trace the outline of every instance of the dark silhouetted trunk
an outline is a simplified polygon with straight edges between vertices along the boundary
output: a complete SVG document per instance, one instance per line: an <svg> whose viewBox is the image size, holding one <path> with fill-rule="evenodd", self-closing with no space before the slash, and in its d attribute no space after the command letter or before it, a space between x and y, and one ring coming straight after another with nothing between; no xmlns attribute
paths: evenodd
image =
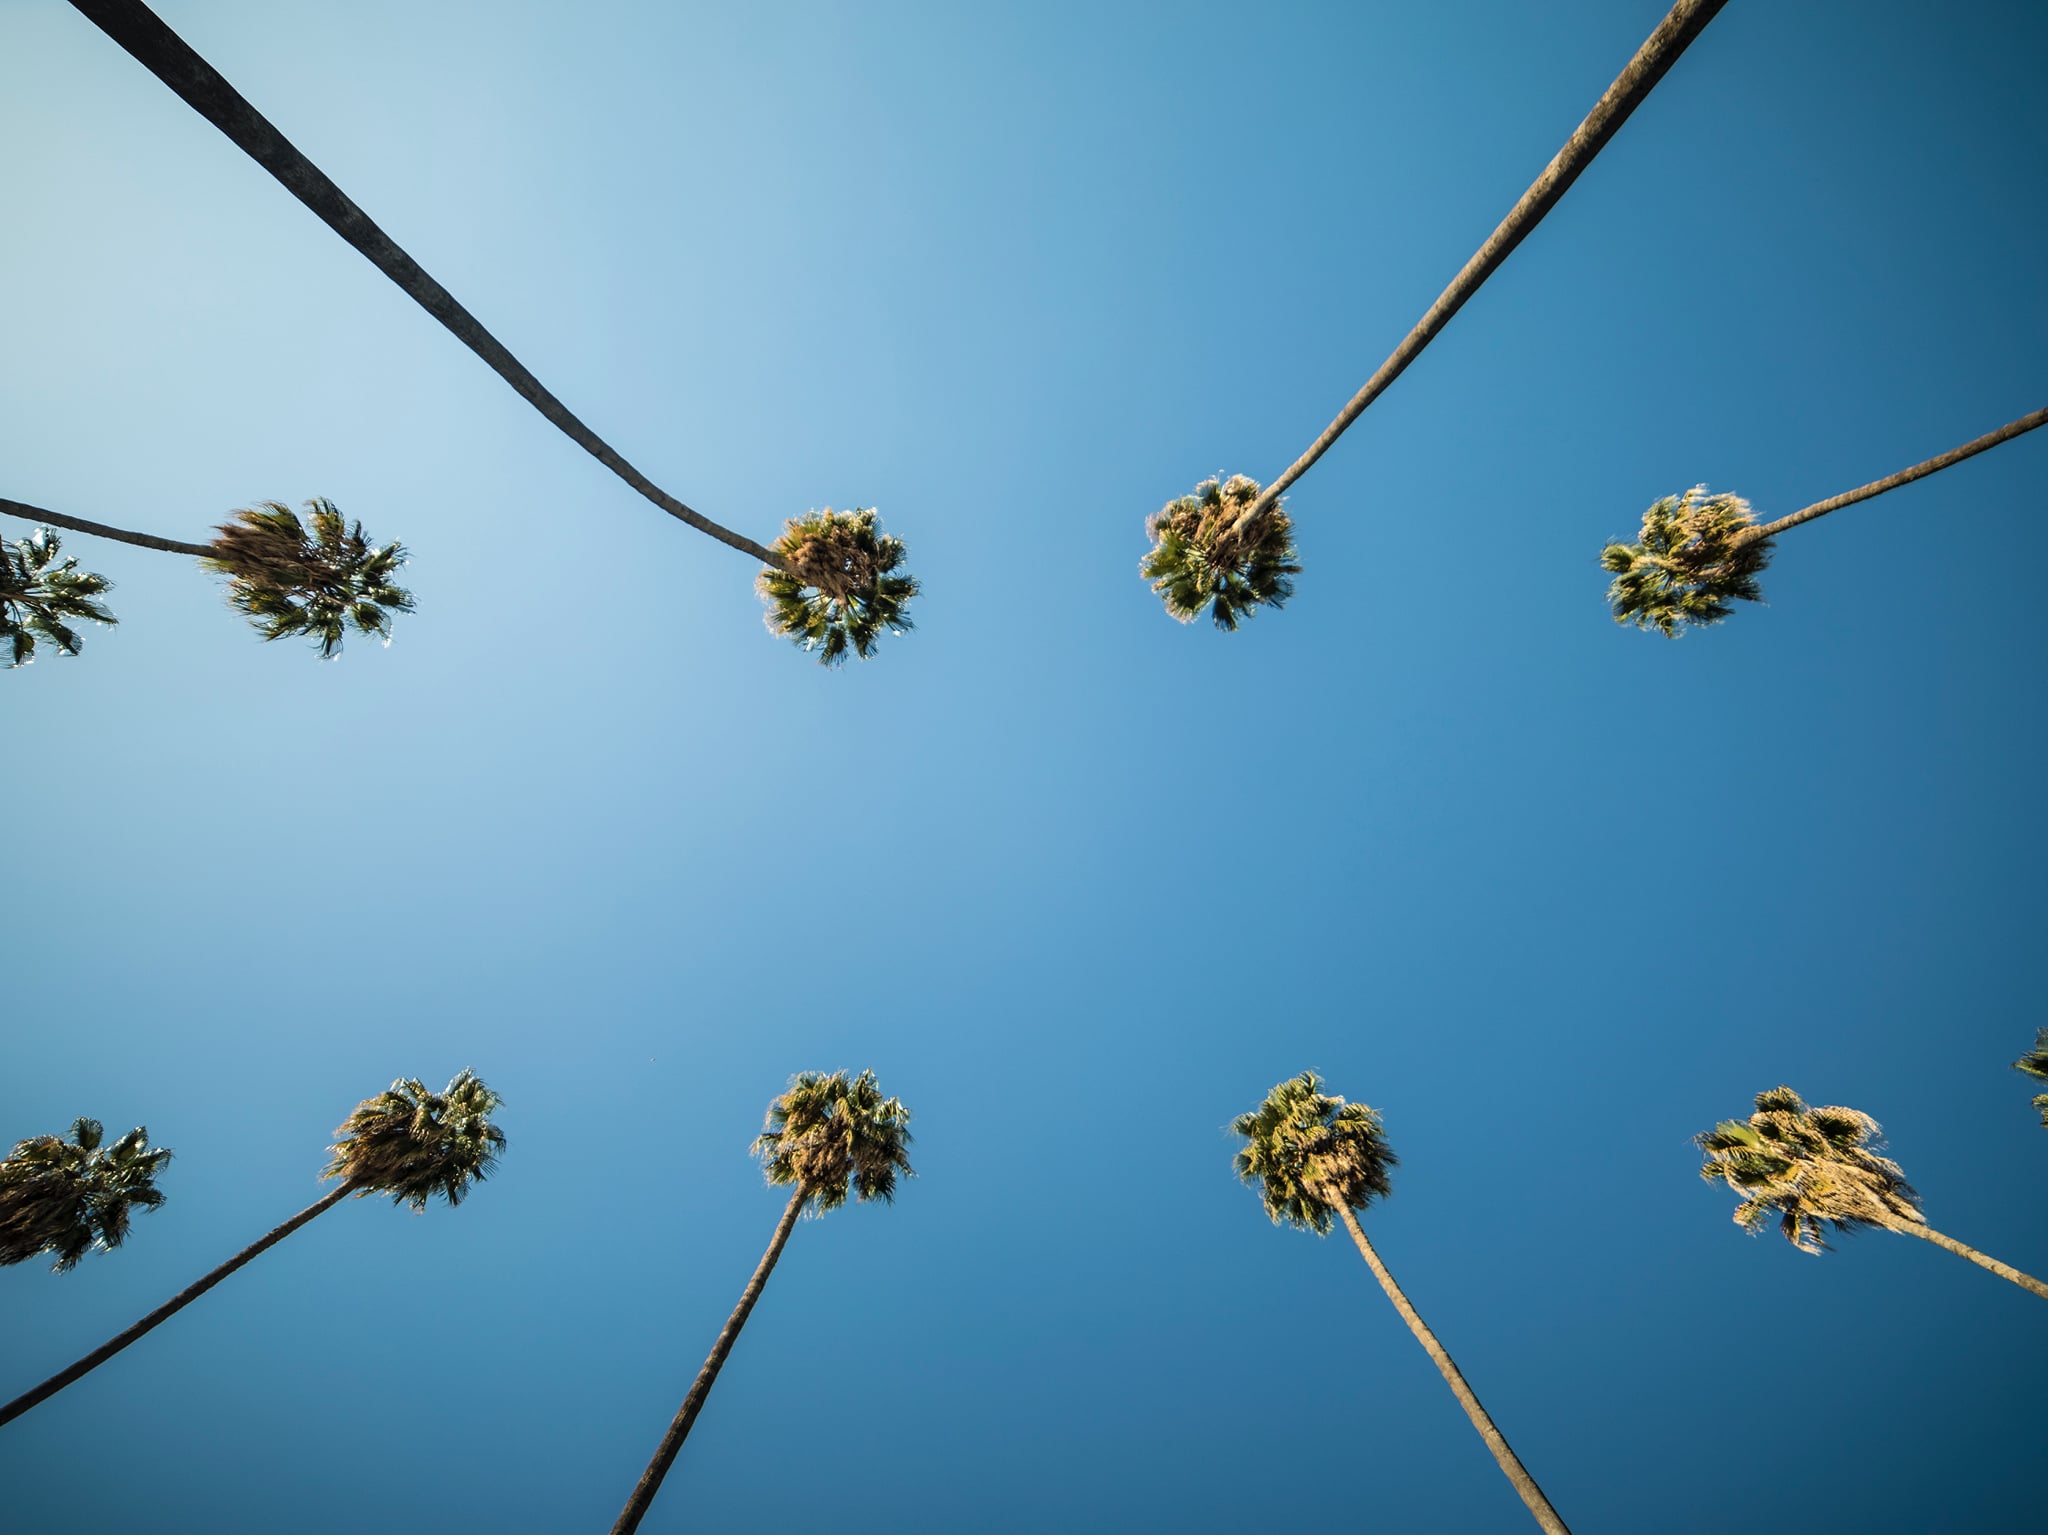
<svg viewBox="0 0 2048 1535"><path fill-rule="evenodd" d="M208 545L197 544L130 531L59 513L0 497L0 514L123 542L140 547L202 558L213 557L217 552Z"/></svg>

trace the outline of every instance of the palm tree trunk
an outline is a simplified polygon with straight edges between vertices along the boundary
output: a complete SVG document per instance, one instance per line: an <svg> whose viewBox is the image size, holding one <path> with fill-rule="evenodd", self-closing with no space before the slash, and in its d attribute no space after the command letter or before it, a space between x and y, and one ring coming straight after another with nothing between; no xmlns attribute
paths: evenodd
<svg viewBox="0 0 2048 1535"><path fill-rule="evenodd" d="M565 407L479 322L179 36L139 0L71 0L76 8L216 127L469 348L553 424L651 502L679 520L778 569L783 561L767 548L704 517L654 484Z"/></svg>
<svg viewBox="0 0 2048 1535"><path fill-rule="evenodd" d="M633 1535L648 1510L778 1260L810 1193L800 1185L788 1204L765 1253L650 1462L640 1478L612 1531L612 1535Z"/></svg>
<svg viewBox="0 0 2048 1535"><path fill-rule="evenodd" d="M1571 1535L1541 1489L1513 1451L1432 1331L1427 1327L1375 1251L1351 1208L1340 1199L1331 1202L1344 1222L1354 1242L1389 1299L1434 1362L1503 1471L1546 1535Z"/></svg>
<svg viewBox="0 0 2048 1535"><path fill-rule="evenodd" d="M1271 484L1237 522L1240 528L1277 503L1280 495L1315 463L1373 401L1390 386L1544 218L1719 11L1726 0L1678 0L1562 148L1403 341L1302 456Z"/></svg>
<svg viewBox="0 0 2048 1535"><path fill-rule="evenodd" d="M1807 507L1768 524L1751 529L1732 541L1737 546L1774 535L1837 510L1882 494L1952 466L2036 428L2048 424L2048 408L2042 408L1948 452L1887 477Z"/></svg>
<svg viewBox="0 0 2048 1535"><path fill-rule="evenodd" d="M0 1408L0 1426L10 1422L102 1364L261 1254L353 1192L355 1187L345 1181L322 1198L283 1223L91 1353Z"/></svg>
<svg viewBox="0 0 2048 1535"><path fill-rule="evenodd" d="M1889 1230L1922 1238L1993 1273L2042 1298L2048 1298L2048 1284L1987 1255L1920 1222L1899 1221L1888 1225Z"/></svg>
<svg viewBox="0 0 2048 1535"><path fill-rule="evenodd" d="M217 552L207 545L189 543L121 529L6 499L0 497L0 514L119 541L140 547L204 558L213 557Z"/></svg>

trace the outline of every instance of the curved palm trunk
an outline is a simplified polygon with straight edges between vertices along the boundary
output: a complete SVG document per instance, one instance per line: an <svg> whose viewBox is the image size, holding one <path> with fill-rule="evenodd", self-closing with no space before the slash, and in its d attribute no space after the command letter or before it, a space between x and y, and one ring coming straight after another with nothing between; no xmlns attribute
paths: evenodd
<svg viewBox="0 0 2048 1535"><path fill-rule="evenodd" d="M783 561L767 548L704 517L654 484L563 405L479 322L179 36L139 0L72 0L73 6L134 57L197 112L210 121L348 243L352 245L565 434L650 501L675 518L778 569Z"/></svg>
<svg viewBox="0 0 2048 1535"><path fill-rule="evenodd" d="M1240 527L1276 504L1281 494L1314 464L1374 400L1390 386L1543 219L1718 12L1726 0L1678 0L1562 148L1403 341L1302 456L1277 478L1239 520Z"/></svg>
<svg viewBox="0 0 2048 1535"><path fill-rule="evenodd" d="M94 1351L0 1408L0 1426L8 1423L99 1366L261 1254L353 1192L353 1186L345 1182L311 1205L280 1225Z"/></svg>
<svg viewBox="0 0 2048 1535"><path fill-rule="evenodd" d="M0 514L123 542L140 547L202 558L214 557L217 552L211 546L185 542L126 530L55 512L0 497Z"/></svg>
<svg viewBox="0 0 2048 1535"><path fill-rule="evenodd" d="M1494 1423L1446 1351L1420 1317L1377 1254L1350 1207L1338 1199L1331 1203L1343 1220L1356 1246L1389 1299L1441 1372L1462 1407L1540 1527L1549 1535L1570 1535L1569 1530Z"/></svg>
<svg viewBox="0 0 2048 1535"><path fill-rule="evenodd" d="M1922 1223L1900 1221L1889 1225L1887 1229L1904 1234L1914 1235L1984 1268L2036 1295L2048 1300L2048 1284L1987 1255Z"/></svg>
<svg viewBox="0 0 2048 1535"><path fill-rule="evenodd" d="M654 1455L639 1480L612 1531L612 1535L632 1535L647 1512L779 1258L809 1195L800 1185L782 1215L767 1250Z"/></svg>

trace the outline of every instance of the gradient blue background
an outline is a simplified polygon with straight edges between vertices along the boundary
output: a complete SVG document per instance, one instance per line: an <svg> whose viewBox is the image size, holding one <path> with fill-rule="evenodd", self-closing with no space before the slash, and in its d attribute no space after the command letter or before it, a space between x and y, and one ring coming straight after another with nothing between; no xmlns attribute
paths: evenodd
<svg viewBox="0 0 2048 1535"><path fill-rule="evenodd" d="M1370 1224L1388 1261L1576 1530L2036 1530L2048 1315L2037 1300L1923 1244L1871 1234L1818 1261L1734 1229L1688 1138L1777 1082L1878 1115L1940 1229L2048 1274L2047 1141L2009 1069L2042 1014L2044 433L1786 538L1760 608L1675 645L1610 623L1594 556L1656 496L1705 480L1777 515L1938 452L2044 403L2048 14L2030 3L1732 3L1539 232L1292 496L1306 568L1296 602L1232 637L1171 624L1136 575L1144 515L1210 473L1277 474L1390 349L1561 142L1663 12L1661 0L1278 6L165 3L161 13L601 432L677 495L760 538L809 507L878 504L925 584L915 634L834 675L762 633L749 562L658 515L569 443L125 54L56 0L0 3L0 495L189 539L251 499L326 496L412 550L419 614L334 664L253 638L189 561L72 536L66 546L115 579L121 627L0 681L9 839L0 1141L95 1117L177 1148L164 1208L73 1274L0 1272L0 1392L37 1381L314 1197L330 1126L393 1077L476 1069L507 1097L503 1171L456 1212L341 1206L0 1439L9 1530L606 1529L760 1253L780 1209L745 1150L791 1071L871 1066L915 1111L917 1178L896 1201L801 1226L646 1529L749 1531L800 1520L857 1532L1527 1528L1512 1493L1347 1244L1272 1229L1229 1171L1228 1119L1304 1066L1382 1110L1403 1166Z"/></svg>

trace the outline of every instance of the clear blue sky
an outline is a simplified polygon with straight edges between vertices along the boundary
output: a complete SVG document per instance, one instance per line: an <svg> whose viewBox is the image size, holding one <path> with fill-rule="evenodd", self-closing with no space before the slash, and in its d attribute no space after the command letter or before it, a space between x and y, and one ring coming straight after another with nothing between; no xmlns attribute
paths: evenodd
<svg viewBox="0 0 2048 1535"><path fill-rule="evenodd" d="M0 1271L0 1394L37 1381L314 1197L331 1126L393 1077L476 1069L507 1097L503 1172L457 1211L341 1206L0 1439L9 1530L606 1529L758 1257L780 1210L745 1147L790 1072L870 1066L915 1112L917 1178L896 1201L800 1227L646 1529L749 1531L816 1507L837 1532L1243 1531L1306 1507L1329 1529L1526 1529L1514 1496L1348 1245L1273 1229L1230 1173L1227 1121L1304 1066L1381 1110L1403 1166L1369 1223L1386 1257L1574 1528L1595 1531L2038 1529L2042 1304L1927 1245L1872 1234L1818 1261L1737 1231L1688 1139L1777 1082L1876 1114L1942 1230L2048 1274L2047 1142L2008 1063L2044 1020L2034 958L2047 909L2040 605L2048 431L1786 538L1759 609L1673 644L1610 623L1594 558L1655 497L1704 480L1777 515L1940 451L2048 400L2040 7L1734 0L1535 237L1291 497L1306 567L1295 603L1231 637L1171 623L1136 575L1146 514L1211 473L1277 474L1377 364L1548 158L1663 12L1662 0L1273 6L170 3L162 14L621 451L694 506L761 538L810 507L878 504L925 584L915 634L834 675L762 632L749 561L660 516L578 451L140 67L57 0L0 3L0 495L189 539L252 499L324 496L410 549L419 614L334 664L253 637L189 561L77 537L66 545L116 580L120 628L0 680L10 844L0 1141L95 1117L177 1148L164 1208L72 1275Z"/></svg>

